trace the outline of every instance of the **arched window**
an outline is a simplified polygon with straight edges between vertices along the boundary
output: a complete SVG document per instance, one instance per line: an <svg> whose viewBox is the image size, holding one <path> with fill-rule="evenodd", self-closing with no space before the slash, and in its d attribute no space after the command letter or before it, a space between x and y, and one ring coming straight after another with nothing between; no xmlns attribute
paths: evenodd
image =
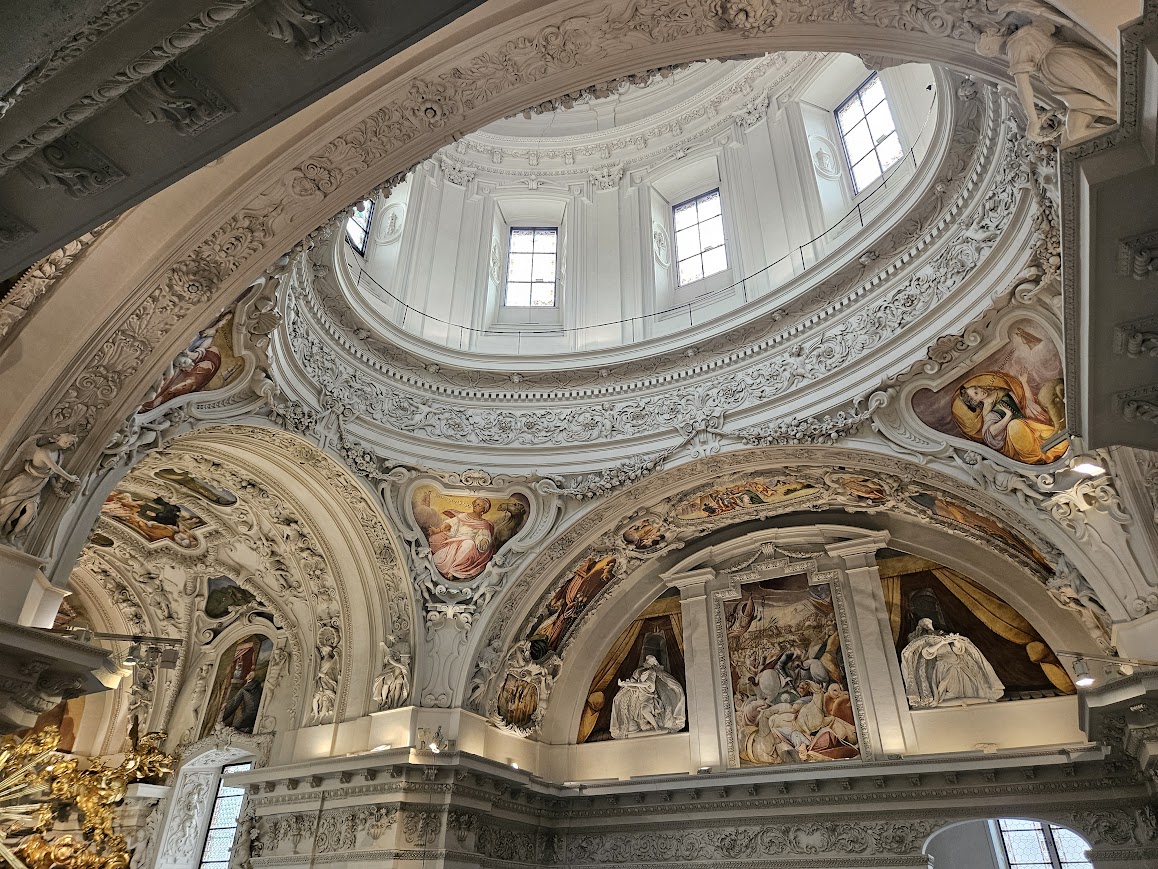
<svg viewBox="0 0 1158 869"><path fill-rule="evenodd" d="M1011 869L1094 869L1085 855L1088 845L1082 838L1072 831L1055 825L1033 820L1001 818L994 822L1006 864Z"/></svg>

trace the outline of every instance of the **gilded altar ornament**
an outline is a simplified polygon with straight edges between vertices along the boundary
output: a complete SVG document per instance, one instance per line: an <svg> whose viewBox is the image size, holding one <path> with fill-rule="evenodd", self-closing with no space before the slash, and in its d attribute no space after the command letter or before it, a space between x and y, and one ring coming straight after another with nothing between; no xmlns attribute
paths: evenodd
<svg viewBox="0 0 1158 869"><path fill-rule="evenodd" d="M15 869L128 869L129 851L125 838L116 831L116 808L123 800L131 782L159 782L173 771L176 759L160 750L166 735L157 731L133 740L133 746L117 767L107 766L96 757L81 769L82 759L62 756L57 750L59 732L53 726L20 739L10 736L0 742L0 835L0 856ZM69 816L75 810L81 833L48 838L57 821ZM7 844L14 836L27 832L13 847Z"/></svg>

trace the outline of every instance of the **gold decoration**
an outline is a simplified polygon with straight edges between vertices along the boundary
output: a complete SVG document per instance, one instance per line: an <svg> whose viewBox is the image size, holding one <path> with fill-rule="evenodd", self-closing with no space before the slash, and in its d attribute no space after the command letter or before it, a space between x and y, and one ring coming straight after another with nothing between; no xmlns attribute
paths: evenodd
<svg viewBox="0 0 1158 869"><path fill-rule="evenodd" d="M62 756L57 750L59 734L54 726L21 738L9 736L0 741L0 833L6 839L27 831L14 848L0 841L0 856L16 869L127 869L130 854L125 838L115 830L115 809L123 800L130 784L136 782L158 782L174 771L175 759L161 750L165 733L147 733L138 740L133 733L133 746L118 766L106 766L99 758L87 759ZM57 821L76 811L81 836L72 833L48 839Z"/></svg>

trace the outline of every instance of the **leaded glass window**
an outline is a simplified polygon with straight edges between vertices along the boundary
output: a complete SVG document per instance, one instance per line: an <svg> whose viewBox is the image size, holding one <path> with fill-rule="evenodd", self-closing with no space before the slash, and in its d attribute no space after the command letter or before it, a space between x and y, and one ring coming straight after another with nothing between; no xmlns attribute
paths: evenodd
<svg viewBox="0 0 1158 869"><path fill-rule="evenodd" d="M224 766L221 772L222 775L214 802L200 862L200 869L228 869L242 803L245 793L244 788L229 786L223 777L233 773L245 772L252 769L252 761Z"/></svg>

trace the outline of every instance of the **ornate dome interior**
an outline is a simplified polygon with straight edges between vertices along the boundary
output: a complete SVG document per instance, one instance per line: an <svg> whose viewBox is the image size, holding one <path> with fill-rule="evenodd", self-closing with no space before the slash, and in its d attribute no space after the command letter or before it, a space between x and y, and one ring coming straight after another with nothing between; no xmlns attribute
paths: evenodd
<svg viewBox="0 0 1158 869"><path fill-rule="evenodd" d="M228 31L280 41L245 53L264 82L263 50L288 50L330 84L265 129L242 90L217 95L206 54L168 61L59 143L0 151L0 255L11 233L6 160L32 180L101 145L128 116L190 138L238 114L255 126L228 148L183 140L204 164L122 210L6 283L0 313L0 401L0 644L0 722L24 745L46 738L80 764L134 764L143 744L174 755L168 778L139 776L114 803L119 840L91 831L67 861L15 821L0 830L28 869L251 869L355 863L494 867L631 865L1120 869L1158 862L1154 752L1158 721L1158 459L1154 316L1153 160L1154 14L1120 31L1072 4L655 2L468 4L420 27L388 57L363 57L378 20L355 0L262 0L203 11L163 43L167 51ZM111 2L85 31L25 73L2 104L25 124L25 99L101 40L128 39L145 20Z"/></svg>

